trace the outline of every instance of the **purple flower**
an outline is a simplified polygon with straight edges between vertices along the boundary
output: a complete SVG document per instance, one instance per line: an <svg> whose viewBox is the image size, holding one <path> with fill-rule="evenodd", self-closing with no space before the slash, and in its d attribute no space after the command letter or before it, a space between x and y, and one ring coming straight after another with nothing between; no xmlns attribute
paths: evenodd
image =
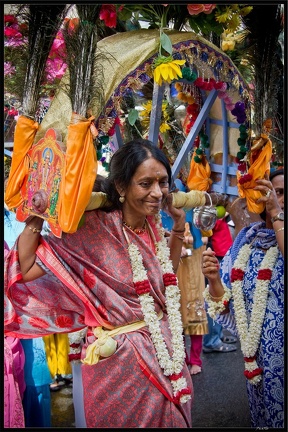
<svg viewBox="0 0 288 432"><path fill-rule="evenodd" d="M237 122L241 124L245 122L246 119L245 106L244 102L239 102L241 101L237 102L236 103L234 109L231 110L231 113L237 118Z"/></svg>

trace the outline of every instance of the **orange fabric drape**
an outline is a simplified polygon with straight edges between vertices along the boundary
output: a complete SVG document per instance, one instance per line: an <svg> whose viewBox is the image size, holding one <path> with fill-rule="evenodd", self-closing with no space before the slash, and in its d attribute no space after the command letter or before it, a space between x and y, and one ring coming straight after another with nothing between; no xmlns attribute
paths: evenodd
<svg viewBox="0 0 288 432"><path fill-rule="evenodd" d="M259 153L257 157L251 164L248 170L248 174L252 175L252 180L249 181L242 184L239 183L240 173L237 171L238 190L240 198L246 198L247 203L247 207L249 211L254 213L259 214L263 212L265 208L265 203L263 202L257 204L256 201L263 195L260 191L252 189L257 185L256 180L263 179L266 173L270 174L270 164L272 153L272 143L265 134L261 134L261 137L267 141ZM253 156L252 152L251 159Z"/></svg>
<svg viewBox="0 0 288 432"><path fill-rule="evenodd" d="M191 159L190 168L189 174L187 180L187 185L190 191L191 190L208 191L212 182L210 178L211 172L210 166L206 159L207 158L203 155L201 163L197 163L193 160L196 155L195 151Z"/></svg>
<svg viewBox="0 0 288 432"><path fill-rule="evenodd" d="M36 133L39 127L39 123L24 116L20 116L15 127L13 153L11 167L5 193L5 202L9 209L17 208L22 204L23 200L21 193L21 189L24 180L28 172L29 166L29 157L26 155L32 146Z"/></svg>
<svg viewBox="0 0 288 432"><path fill-rule="evenodd" d="M70 125L68 126L67 147L65 158L65 164L59 192L59 213L58 218L59 224L63 232L70 233L76 232L78 225L88 203L90 199L94 183L97 173L97 162L96 151L93 144L92 134L90 130L90 126L95 117L87 118L81 117L77 114L73 112Z"/></svg>

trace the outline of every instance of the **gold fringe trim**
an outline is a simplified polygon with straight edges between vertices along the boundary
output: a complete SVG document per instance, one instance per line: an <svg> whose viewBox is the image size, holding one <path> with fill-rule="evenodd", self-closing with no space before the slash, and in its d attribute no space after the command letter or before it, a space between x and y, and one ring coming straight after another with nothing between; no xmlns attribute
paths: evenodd
<svg viewBox="0 0 288 432"><path fill-rule="evenodd" d="M193 323L188 324L184 329L184 335L203 335L209 333L207 318L205 322Z"/></svg>

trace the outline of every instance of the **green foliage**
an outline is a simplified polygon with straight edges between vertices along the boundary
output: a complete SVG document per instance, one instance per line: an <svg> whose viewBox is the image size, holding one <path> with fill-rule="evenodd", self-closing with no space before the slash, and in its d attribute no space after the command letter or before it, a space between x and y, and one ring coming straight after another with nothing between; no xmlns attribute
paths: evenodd
<svg viewBox="0 0 288 432"><path fill-rule="evenodd" d="M131 126L134 126L136 121L138 120L139 116L138 111L135 109L131 109L128 114L128 121Z"/></svg>
<svg viewBox="0 0 288 432"><path fill-rule="evenodd" d="M172 55L172 44L170 38L164 33L162 33L160 37L160 43L162 48L170 55Z"/></svg>
<svg viewBox="0 0 288 432"><path fill-rule="evenodd" d="M214 14L207 14L201 13L198 15L194 15L189 18L189 24L191 28L195 33L200 34L204 37L206 37L209 39L212 32L219 36L223 33L225 27L223 23L218 23L215 19Z"/></svg>

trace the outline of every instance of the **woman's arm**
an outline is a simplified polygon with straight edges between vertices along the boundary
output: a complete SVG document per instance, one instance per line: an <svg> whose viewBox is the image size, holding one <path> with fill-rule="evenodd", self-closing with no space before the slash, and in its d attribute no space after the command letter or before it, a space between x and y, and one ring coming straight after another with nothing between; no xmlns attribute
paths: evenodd
<svg viewBox="0 0 288 432"><path fill-rule="evenodd" d="M40 233L42 229L43 219L37 217L33 217L28 219L27 223L24 229L20 235L18 241L18 248L19 260L22 276L22 281L26 282L37 279L45 274L45 272L39 265L35 263L36 257L36 251L39 245L39 241Z"/></svg>
<svg viewBox="0 0 288 432"><path fill-rule="evenodd" d="M173 227L171 231L170 235L168 239L168 246L170 249L170 258L172 262L174 272L176 273L177 271L181 255L182 247L184 239L185 225L186 215L184 210L180 208L175 208L172 204L172 194L169 194L166 199L165 208L165 212L170 215L173 220Z"/></svg>

